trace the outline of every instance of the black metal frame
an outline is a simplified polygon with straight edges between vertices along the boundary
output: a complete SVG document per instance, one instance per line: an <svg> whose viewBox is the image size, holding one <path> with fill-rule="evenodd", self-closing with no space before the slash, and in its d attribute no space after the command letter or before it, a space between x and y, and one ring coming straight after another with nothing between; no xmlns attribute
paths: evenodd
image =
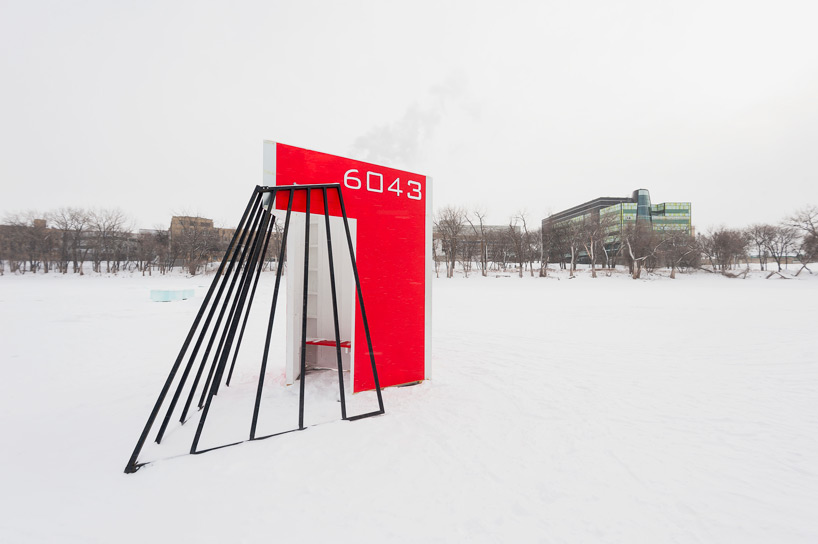
<svg viewBox="0 0 818 544"><path fill-rule="evenodd" d="M306 328L309 272L310 200L313 192L321 192L324 208L340 397L342 419L350 421L383 414L384 407L348 220L339 184L264 187L256 186L196 317L167 378L125 469L125 473L133 473L146 464L138 462L139 455L165 401L197 330L199 334L179 380L155 439L155 443L160 443L192 370L205 337L210 329L210 336L180 416L180 423L184 425L217 336L220 336L198 403L201 414L190 450L190 454L198 454L249 441L260 440L304 429L304 409L306 362ZM306 214L299 399L299 415L298 428L263 436L255 436L281 278L294 197L298 191L306 192ZM229 386L244 334L267 248L274 228L275 218L272 213L278 194L289 195L274 289L249 436L246 440L202 450L197 448L213 399L217 395L232 349L233 355L225 385ZM346 412L336 287L327 194L334 190L339 200L373 374L379 410L349 417ZM212 329L211 324L221 302L221 308ZM236 339L240 320L241 329ZM204 323L199 327L206 312Z"/></svg>

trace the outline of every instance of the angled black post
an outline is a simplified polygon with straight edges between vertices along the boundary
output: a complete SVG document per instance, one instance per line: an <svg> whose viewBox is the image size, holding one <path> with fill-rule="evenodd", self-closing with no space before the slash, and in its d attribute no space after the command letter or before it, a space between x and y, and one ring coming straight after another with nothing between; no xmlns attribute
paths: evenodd
<svg viewBox="0 0 818 544"><path fill-rule="evenodd" d="M340 395L341 409L342 419L347 420L346 409L342 359L341 350L341 341L339 324L337 296L332 246L331 231L327 193L327 188L323 188L322 191L326 232L328 259L330 275L330 280L335 340L335 345Z"/></svg>
<svg viewBox="0 0 818 544"><path fill-rule="evenodd" d="M255 216L256 210L261 201L261 195L258 186L249 205L251 209L246 210L245 215L235 231L229 248L214 280L214 285L220 280L221 284L212 305L181 378L156 438L156 442L160 443L188 377L204 338L207 334L212 319L238 258L239 253L238 248L242 246L247 232L247 227ZM192 398L192 393L185 407L180 421L184 423L186 414ZM201 373L202 363L192 386L192 390L196 389ZM225 271L224 267L229 257L229 265ZM208 358L206 353L204 359Z"/></svg>
<svg viewBox="0 0 818 544"><path fill-rule="evenodd" d="M384 408L381 390L375 361L370 332L366 315L362 290L356 263L355 254L342 194L338 185L337 190L345 229L353 272L356 284L357 295L360 307L370 358L379 407L378 411L358 415L349 418L350 421L385 413Z"/></svg>
<svg viewBox="0 0 818 544"><path fill-rule="evenodd" d="M202 360L202 366L206 363L207 357L214 342L216 336L220 330L222 331L217 349L213 356L206 380L198 406L200 408L202 407L225 339L225 334L226 328L220 329L220 326L230 304L231 309L235 308L235 304L238 294L232 299L234 303L230 303L232 294L240 278L243 282L246 276L246 267L248 255L254 245L252 241L263 211L260 205L257 210L257 214L248 234L247 242L245 245L239 258L236 274L232 279L228 289L220 312L217 319L208 347ZM186 411L190 404L190 396L186 405ZM191 390L191 394L195 394L195 387ZM200 371L197 375L197 378L201 376L201 366Z"/></svg>
<svg viewBox="0 0 818 544"><path fill-rule="evenodd" d="M151 412L125 469L125 473L132 473L138 470L137 460L146 439L163 403L196 330L214 291L228 256L234 247L238 233L238 229L234 234L226 251L225 256L209 289L179 353L174 363L157 400ZM252 195L241 218L239 225L243 225L246 220L254 202L261 198L258 185Z"/></svg>
<svg viewBox="0 0 818 544"><path fill-rule="evenodd" d="M262 208L262 220L258 230L254 232L249 254L238 290L226 322L220 346L214 361L218 360L220 364L225 364L231 350L242 310L247 297L248 290L254 275L264 235L272 216ZM220 380L214 380L214 395L218 394L221 382Z"/></svg>
<svg viewBox="0 0 818 544"><path fill-rule="evenodd" d="M256 268L256 272L252 290L249 296L249 299L243 320L230 368L225 384L228 387L231 381L239 351L241 345L258 284L263 267L264 259L267 253L269 242L275 227L275 217L271 216L266 236L264 241L264 245L259 258L260 262Z"/></svg>
<svg viewBox="0 0 818 544"><path fill-rule="evenodd" d="M240 314L250 286L249 278L252 277L254 264L258 259L260 248L259 242L262 231L266 230L267 222L272 215L268 212L264 211L262 206L262 214L266 214L261 226L255 236L252 245L252 252L245 268L245 278L231 310L231 315L225 326L225 332L227 338L224 350L220 352L217 366L197 428L191 448L190 453L195 454L213 399L223 376L230 350L231 344L239 322L238 316ZM235 314L236 319L232 319Z"/></svg>
<svg viewBox="0 0 818 544"><path fill-rule="evenodd" d="M306 192L305 225L305 239L303 295L302 320L301 348L300 353L300 378L299 401L299 429L303 429L304 413L304 403L306 368L307 317L308 311L309 281L309 260L310 216L310 197L313 190L309 189Z"/></svg>
<svg viewBox="0 0 818 544"><path fill-rule="evenodd" d="M179 421L184 424L189 409L191 405L205 366L219 329L220 320L222 315L231 295L233 285L241 267L242 253L238 246L231 260L230 272L235 268L235 276L231 277L226 274L220 291L222 292L230 285L222 303L222 310L214 326L204 353L202 357L180 417ZM245 241L248 237L251 228L246 228L242 235L240 247L246 247ZM254 209L253 222L257 216L261 200L260 197ZM216 303L211 310L210 319L214 315L219 306Z"/></svg>
<svg viewBox="0 0 818 544"><path fill-rule="evenodd" d="M282 237L277 269L276 278L267 330L265 340L265 344L259 376L249 439L254 440L256 436L256 432L261 400L269 353L270 345L270 341L272 333L279 290L290 222L294 193L290 190L288 193L288 205ZM276 194L275 189L272 194L271 202L274 203Z"/></svg>

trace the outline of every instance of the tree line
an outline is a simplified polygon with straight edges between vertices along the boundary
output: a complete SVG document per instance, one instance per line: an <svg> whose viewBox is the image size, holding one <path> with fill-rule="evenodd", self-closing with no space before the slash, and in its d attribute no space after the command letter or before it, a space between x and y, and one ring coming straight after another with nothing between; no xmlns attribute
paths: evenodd
<svg viewBox="0 0 818 544"><path fill-rule="evenodd" d="M693 236L684 231L656 231L646 223L630 222L622 228L611 216L590 216L558 223L533 221L524 211L510 217L507 225L488 225L486 210L447 206L435 212L433 249L436 274L452 277L458 268L467 278L475 269L485 276L491 271L547 276L550 265L565 269L573 276L579 263L590 265L591 276L596 277L598 270L609 271L622 263L636 279L645 271L668 267L672 278L678 269L701 268L729 275L744 263L748 270L751 257L766 271L774 263L779 274L792 255L801 263L798 273L807 268L808 263L818 261L818 206L807 206L776 224L754 224L742 229L715 227ZM157 229L134 232L131 222L120 209L88 209L67 207L42 214L34 212L7 215L0 226L0 273L84 273L86 262L95 273L116 273L122 270L134 270L150 275L154 271L164 274L181 265L191 276L200 273L222 258L229 240L216 229L197 221L179 221L170 229ZM277 224L265 258L265 267L279 253L282 233Z"/></svg>
<svg viewBox="0 0 818 544"><path fill-rule="evenodd" d="M467 210L461 207L449 206L437 210L434 220L434 258L436 275L444 268L446 277L452 277L457 266L467 278L476 267L484 277L491 271L506 271L513 267L521 278L526 270L532 275L547 276L550 265L569 270L570 277L574 276L578 263L590 265L591 277L597 277L598 270L610 271L618 265L625 265L634 279L640 278L643 270L652 271L657 268L668 268L673 279L679 269L699 268L728 275L736 275L731 271L743 265L749 271L750 260L757 260L762 270L768 270L772 262L778 267L770 274L779 273L790 258L794 257L802 264L796 275L805 269L812 273L807 264L818 261L818 206L807 206L776 224L754 224L742 229L732 229L723 226L712 228L695 236L685 230L655 230L648 222L636 221L620 225L617 215L591 214L571 220L553 223L547 220L534 228L528 215L521 211L509 218L508 225L488 226L484 209Z"/></svg>
<svg viewBox="0 0 818 544"><path fill-rule="evenodd" d="M73 273L84 275L88 264L94 273L117 273L124 270L150 275L155 271L163 275L177 267L183 267L191 276L203 272L223 258L230 238L223 235L223 229L212 228L212 222L193 220L198 218L177 218L171 229L145 229L135 232L130 219L120 209L89 209L65 207L47 213L29 212L6 215L0 226L0 273ZM277 227L270 242L265 260L266 267L280 247L281 232Z"/></svg>

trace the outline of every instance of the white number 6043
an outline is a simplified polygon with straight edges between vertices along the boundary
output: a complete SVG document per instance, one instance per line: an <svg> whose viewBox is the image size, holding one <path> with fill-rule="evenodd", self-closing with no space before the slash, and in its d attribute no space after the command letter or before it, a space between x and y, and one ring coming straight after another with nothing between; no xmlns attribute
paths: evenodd
<svg viewBox="0 0 818 544"><path fill-rule="evenodd" d="M400 188L400 179L396 178L386 191L395 193L398 197L405 192L408 198L414 200L422 200L423 196L421 183L416 181L408 181L409 191L402 191ZM366 174L366 190L370 192L384 193L384 183L383 174L367 171ZM347 188L357 190L362 189L363 185L361 178L356 176L360 173L357 169L350 169L344 173L344 184Z"/></svg>

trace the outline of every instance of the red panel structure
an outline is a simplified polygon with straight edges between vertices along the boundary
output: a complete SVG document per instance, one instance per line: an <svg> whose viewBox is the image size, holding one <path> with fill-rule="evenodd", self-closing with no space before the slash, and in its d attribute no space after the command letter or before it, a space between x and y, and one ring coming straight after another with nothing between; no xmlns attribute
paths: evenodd
<svg viewBox="0 0 818 544"><path fill-rule="evenodd" d="M298 185L340 183L348 218L357 220L356 259L381 387L411 383L430 378L431 278L431 182L426 176L273 142L264 142L264 185ZM356 301L353 391L373 390L374 384L359 306ZM321 198L311 198L311 213L324 213ZM337 199L329 203L330 215L341 216L340 208ZM305 211L305 200L294 200L293 211ZM285 200L276 203L276 209L287 209Z"/></svg>

